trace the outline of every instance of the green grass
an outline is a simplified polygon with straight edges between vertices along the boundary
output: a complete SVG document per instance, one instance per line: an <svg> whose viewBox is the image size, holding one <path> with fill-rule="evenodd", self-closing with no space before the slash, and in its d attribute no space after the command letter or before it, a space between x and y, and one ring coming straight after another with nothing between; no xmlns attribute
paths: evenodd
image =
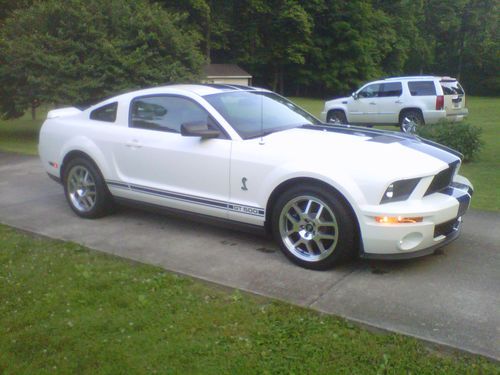
<svg viewBox="0 0 500 375"><path fill-rule="evenodd" d="M470 97L466 99L470 114L466 121L471 124L480 127L482 131L481 139L486 143L479 156L478 160L468 163L463 164L461 168L460 173L470 179L475 188L475 192L472 202L472 207L478 209L500 211L500 102L500 98ZM307 110L318 117L324 106L324 101L318 99L300 98L290 98L295 102ZM383 127L384 129L393 130L397 130L397 127Z"/></svg>
<svg viewBox="0 0 500 375"><path fill-rule="evenodd" d="M470 114L466 121L481 128L483 131L481 139L486 143L477 161L462 165L461 173L470 179L475 187L475 194L472 201L472 208L496 211L500 211L500 126L499 122L500 114L500 98L468 97L467 102ZM36 155L38 134L40 126L47 111L47 107L40 107L38 111L38 120L33 121L28 113L19 119L7 121L0 121L0 150ZM290 98L313 114L319 116L324 104L323 100L306 98ZM398 130L394 126L389 130Z"/></svg>
<svg viewBox="0 0 500 375"><path fill-rule="evenodd" d="M352 325L343 320L279 302L219 288L166 272L158 268L132 262L86 249L76 244L33 237L0 225L0 373L10 374L35 373L169 373L238 374L265 373L426 374L491 374L500 372L498 366L481 358L456 354L448 354L427 350L418 340L395 334L376 334Z"/></svg>
<svg viewBox="0 0 500 375"><path fill-rule="evenodd" d="M31 113L28 111L20 118L12 120L0 120L0 150L31 155L38 155L37 147L39 130L46 116L49 106L42 106L37 109L37 120L31 120Z"/></svg>

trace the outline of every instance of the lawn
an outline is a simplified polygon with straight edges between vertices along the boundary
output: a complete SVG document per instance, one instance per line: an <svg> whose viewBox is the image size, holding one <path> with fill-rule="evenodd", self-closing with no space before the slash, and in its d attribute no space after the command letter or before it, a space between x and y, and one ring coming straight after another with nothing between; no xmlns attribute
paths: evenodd
<svg viewBox="0 0 500 375"><path fill-rule="evenodd" d="M29 373L172 373L235 374L260 373L431 374L491 374L500 372L499 366L480 358L427 350L418 340L395 334L372 333L340 319L275 301L220 288L166 272L156 267L136 263L86 249L80 245L31 236L0 225L0 373L12 374Z"/></svg>
<svg viewBox="0 0 500 375"><path fill-rule="evenodd" d="M499 128L500 108L500 98L467 97L467 103L470 113L467 121L472 124L481 127L483 131L482 138L485 143L485 147L481 152L479 160L463 165L460 172L470 179L474 185L476 190L472 202L472 207L478 209L500 211L500 132ZM10 151L36 155L37 151L37 141L39 128L47 111L47 107L43 107L38 110L38 120L31 120L29 113L19 119L7 121L0 121L0 150ZM291 98L313 114L319 116L323 106L323 101L318 99L302 98Z"/></svg>

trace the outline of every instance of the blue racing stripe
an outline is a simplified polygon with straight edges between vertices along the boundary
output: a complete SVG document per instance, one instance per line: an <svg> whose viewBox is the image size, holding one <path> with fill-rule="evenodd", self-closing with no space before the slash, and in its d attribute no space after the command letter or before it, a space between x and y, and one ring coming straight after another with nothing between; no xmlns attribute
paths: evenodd
<svg viewBox="0 0 500 375"><path fill-rule="evenodd" d="M196 204L241 213L254 216L263 217L265 214L265 210L259 207L248 206L236 204L230 202L211 199L174 192L162 190L144 186L132 184L128 184L111 180L106 180L107 184L112 187L123 188L128 190L150 195Z"/></svg>

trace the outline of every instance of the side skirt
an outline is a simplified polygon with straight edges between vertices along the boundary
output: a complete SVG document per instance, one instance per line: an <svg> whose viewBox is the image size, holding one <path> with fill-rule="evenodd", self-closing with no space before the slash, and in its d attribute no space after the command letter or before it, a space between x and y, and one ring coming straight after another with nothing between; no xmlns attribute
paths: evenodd
<svg viewBox="0 0 500 375"><path fill-rule="evenodd" d="M118 197L113 197L114 201L118 204L146 211L163 215L180 217L204 224L214 225L218 227L234 229L235 230L259 235L264 236L268 235L265 229L265 226L259 226L240 222L228 219L219 218L207 215L200 214L187 211L139 201Z"/></svg>

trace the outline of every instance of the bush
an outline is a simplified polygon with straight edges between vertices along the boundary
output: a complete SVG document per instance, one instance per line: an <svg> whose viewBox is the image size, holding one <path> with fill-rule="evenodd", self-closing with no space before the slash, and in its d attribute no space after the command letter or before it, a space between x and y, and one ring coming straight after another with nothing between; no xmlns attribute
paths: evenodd
<svg viewBox="0 0 500 375"><path fill-rule="evenodd" d="M456 123L443 121L435 124L421 126L417 128L417 134L422 137L431 140L449 147L458 151L464 155L464 162L474 160L478 155L484 143L480 138L482 131L482 129L476 126L471 125L465 122Z"/></svg>

